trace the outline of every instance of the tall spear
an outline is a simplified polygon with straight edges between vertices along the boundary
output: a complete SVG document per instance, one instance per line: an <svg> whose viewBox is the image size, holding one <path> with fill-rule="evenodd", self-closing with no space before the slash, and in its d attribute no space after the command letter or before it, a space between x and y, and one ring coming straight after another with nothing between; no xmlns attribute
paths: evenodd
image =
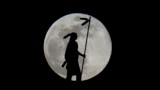
<svg viewBox="0 0 160 90"><path fill-rule="evenodd" d="M91 15L88 20L88 18L81 18L79 19L84 20L86 21L81 24L83 26L88 23L89 23L88 26L87 34L86 39L85 45L84 54L85 56L86 51L88 38L89 30L90 27ZM86 58L83 58L82 65L81 73L81 77L82 79L82 75L84 64L84 59ZM80 80L81 80L81 79L80 78Z"/></svg>

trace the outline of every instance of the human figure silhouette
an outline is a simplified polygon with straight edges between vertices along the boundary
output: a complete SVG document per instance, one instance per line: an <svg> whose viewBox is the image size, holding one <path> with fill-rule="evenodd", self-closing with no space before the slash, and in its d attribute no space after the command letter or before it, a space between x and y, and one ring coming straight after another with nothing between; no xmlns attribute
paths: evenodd
<svg viewBox="0 0 160 90"><path fill-rule="evenodd" d="M77 34L73 32L69 34L68 33L65 37L64 35L64 39L70 36L70 41L68 43L65 54L65 60L63 64L62 65L63 68L66 64L67 74L67 79L66 77L67 81L71 81L72 76L75 75L76 75L76 81L79 81L77 82L81 81L81 74L78 62L78 57L79 55L85 57L85 55L80 53L78 50L78 45L76 41L77 37Z"/></svg>

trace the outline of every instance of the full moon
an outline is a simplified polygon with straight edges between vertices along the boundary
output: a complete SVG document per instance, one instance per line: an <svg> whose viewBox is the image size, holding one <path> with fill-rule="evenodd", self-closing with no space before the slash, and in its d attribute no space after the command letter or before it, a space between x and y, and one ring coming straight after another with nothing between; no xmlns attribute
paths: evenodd
<svg viewBox="0 0 160 90"><path fill-rule="evenodd" d="M63 39L63 37L69 33L73 32L77 33L78 38L77 38L76 42L78 43L78 51L84 54L85 44L86 39L87 35L88 23L83 26L81 24L85 21L79 19L82 18L89 18L90 16L90 15L86 14L78 13L73 13L64 16L55 21L50 27L47 32L44 41L44 54L48 64L53 71L58 75L61 77L66 79L67 71L65 67L61 67L63 63L65 60L65 53L67 45L69 41L69 38ZM99 20L92 16L91 17L90 23L90 27L88 37L88 39L85 56L86 54L86 56L84 60L84 64L82 76L82 81L90 79L101 73L107 65L110 59L111 54L112 50L112 43L111 38L107 29ZM83 57L79 56L78 60L79 64L80 70L82 69L82 65ZM75 81L77 77L73 76L71 81Z"/></svg>

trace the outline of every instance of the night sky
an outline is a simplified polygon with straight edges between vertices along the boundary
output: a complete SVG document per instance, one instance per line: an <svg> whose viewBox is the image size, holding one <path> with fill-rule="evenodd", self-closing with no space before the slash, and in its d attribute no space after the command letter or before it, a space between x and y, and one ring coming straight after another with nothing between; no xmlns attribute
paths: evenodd
<svg viewBox="0 0 160 90"><path fill-rule="evenodd" d="M62 88L66 87L71 88L78 88L87 89L94 88L107 89L109 88L114 89L116 88L121 89L129 87L136 87L141 86L141 82L145 81L142 72L144 69L144 67L140 68L142 62L141 52L137 51L139 47L144 47L140 43L142 39L138 38L141 37L143 31L141 22L142 22L144 18L138 19L143 16L141 10L144 8L138 8L141 6L138 4L133 4L131 3L125 4L122 2L112 3L114 2L97 2L99 1L93 3L89 2L74 2L70 1L60 2L28 2L24 2L20 1L10 6L10 8L3 7L2 13L3 23L2 28L3 33L1 34L4 39L5 37L4 44L5 48L4 50L6 55L2 55L5 59L2 65L4 73L2 75L3 81L2 79L3 84L8 85L16 84L12 86L20 89L19 85L25 88L44 88L46 87L52 89L56 87ZM45 35L50 26L58 19L63 16L72 13L85 13L93 16L100 20L105 26L107 28L112 40L112 55L107 67L99 75L92 79L84 82L78 85L67 85L64 79L61 78L53 72L47 63L44 54L43 50L43 46ZM4 4L7 5L7 3Z"/></svg>

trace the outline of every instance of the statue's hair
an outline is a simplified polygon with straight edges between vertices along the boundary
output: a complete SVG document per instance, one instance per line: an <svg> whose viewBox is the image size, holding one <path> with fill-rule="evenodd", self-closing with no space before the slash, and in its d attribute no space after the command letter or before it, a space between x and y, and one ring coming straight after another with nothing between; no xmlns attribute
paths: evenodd
<svg viewBox="0 0 160 90"><path fill-rule="evenodd" d="M71 32L73 33L70 33L64 36L64 39L68 38L69 36L74 37L76 36L77 39L77 34L75 32Z"/></svg>

